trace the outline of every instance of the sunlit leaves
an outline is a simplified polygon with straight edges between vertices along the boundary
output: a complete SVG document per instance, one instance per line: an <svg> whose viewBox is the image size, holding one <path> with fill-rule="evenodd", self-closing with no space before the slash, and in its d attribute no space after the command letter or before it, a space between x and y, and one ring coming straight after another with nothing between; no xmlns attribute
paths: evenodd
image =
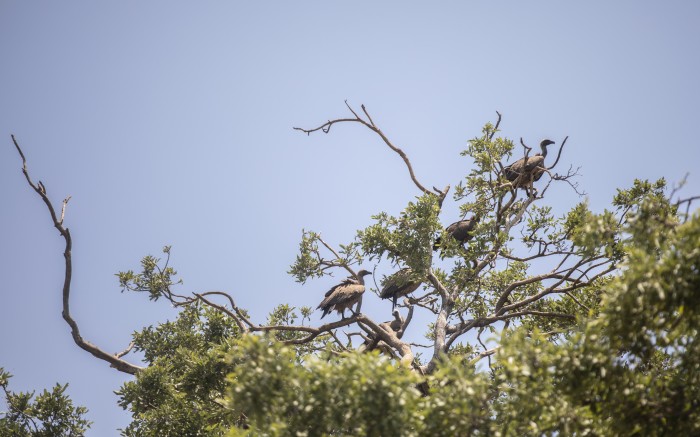
<svg viewBox="0 0 700 437"><path fill-rule="evenodd" d="M149 327L134 335L135 349L143 353L146 360L151 365L138 374L136 380L128 382L117 392L120 397L119 405L132 412L133 422L123 431L126 436L173 435L201 435L202 430L209 429L212 435L221 435L225 412L219 400L225 392L225 375L232 370L229 364L223 357L240 334L237 326L229 317L214 309L192 305L185 308L174 321L162 323L156 327Z"/></svg>
<svg viewBox="0 0 700 437"><path fill-rule="evenodd" d="M160 265L161 259L149 255L144 257L141 262L142 269L141 273L135 273L131 270L124 272L120 272L116 275L118 279L123 292L127 290L141 292L148 292L150 299L155 301L161 297L170 295L171 292L170 287L176 284L181 284L183 280L173 281L178 272L168 265L171 247L166 245L162 251L167 255L167 259L163 266Z"/></svg>
<svg viewBox="0 0 700 437"><path fill-rule="evenodd" d="M293 276L298 282L305 283L308 279L321 277L332 274L332 269L347 267L358 264L362 262L362 255L358 249L357 243L353 242L347 245L339 244L340 248L338 252L334 252L328 247L326 247L319 233L303 230L302 237L299 247L299 252L288 273Z"/></svg>
<svg viewBox="0 0 700 437"><path fill-rule="evenodd" d="M402 262L419 275L423 275L427 273L432 263L432 247L435 234L441 228L438 219L439 207L436 195L426 194L417 198L416 202L410 202L407 207L397 218L384 213L374 216L376 224L358 232L358 239L364 253L371 259L379 258L385 256L394 262Z"/></svg>
<svg viewBox="0 0 700 437"><path fill-rule="evenodd" d="M303 283L310 278L323 276L323 271L319 249L318 233L303 230L302 234L302 238L299 245L299 252L294 263L291 267L288 273L294 276L297 281Z"/></svg>
<svg viewBox="0 0 700 437"><path fill-rule="evenodd" d="M664 241L658 250L650 252L647 248L648 242L639 237L630 242L629 257L625 265L625 272L615 293L608 294L605 313L616 314L611 320L609 328L622 342L623 347L638 355L647 355L656 347L666 347L687 348L690 342L694 341L695 333L700 325L700 235L700 219L696 216L677 228L672 239ZM632 244L640 239L640 247Z"/></svg>
<svg viewBox="0 0 700 437"><path fill-rule="evenodd" d="M75 407L72 401L65 393L67 385L56 384L51 390L44 390L38 395L25 392L14 392L9 389L9 382L11 375L0 367L0 388L4 394L4 407L0 414L0 437L24 437L34 436L45 437L82 436L89 429L91 422L84 418L88 410L82 406Z"/></svg>
<svg viewBox="0 0 700 437"><path fill-rule="evenodd" d="M374 353L365 354L349 353L340 360L330 362L310 356L303 366L297 365L294 350L256 337L247 337L232 354L230 359L235 363L235 370L230 376L229 406L234 415L245 413L249 430L236 430L232 435L367 435L387 436L394 435L416 435L423 418L418 407L421 397L415 386L421 380L409 369L395 365Z"/></svg>

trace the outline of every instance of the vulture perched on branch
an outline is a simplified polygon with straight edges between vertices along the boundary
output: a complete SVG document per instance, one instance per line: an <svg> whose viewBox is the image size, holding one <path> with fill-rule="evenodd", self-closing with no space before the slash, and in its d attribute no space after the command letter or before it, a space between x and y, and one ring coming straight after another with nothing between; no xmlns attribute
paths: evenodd
<svg viewBox="0 0 700 437"><path fill-rule="evenodd" d="M461 244L463 244L473 238L473 234L471 233L474 229L479 221L478 216L472 216L471 218L453 223L446 228L446 233L455 239ZM438 236L434 243L433 250L437 250L441 245L441 236Z"/></svg>
<svg viewBox="0 0 700 437"><path fill-rule="evenodd" d="M391 275L382 281L382 289L380 292L379 297L383 299L392 299L392 309L396 308L397 302L399 297L405 296L414 291L421 285L421 281L417 281L411 277L412 273L411 269L407 268L404 268Z"/></svg>
<svg viewBox="0 0 700 437"><path fill-rule="evenodd" d="M547 146L555 143L549 139L541 140L540 145L542 152L530 157L520 159L504 168L504 175L508 181L513 182L514 188L522 188L526 187L533 181L538 181L546 170L544 166L544 160L547 154Z"/></svg>
<svg viewBox="0 0 700 437"><path fill-rule="evenodd" d="M344 311L360 301L361 297L365 290L364 281L363 277L372 273L366 270L360 270L355 278L349 277L339 284L333 287L326 293L324 298L317 308L323 311L321 319L334 310L341 314L343 319L345 318Z"/></svg>

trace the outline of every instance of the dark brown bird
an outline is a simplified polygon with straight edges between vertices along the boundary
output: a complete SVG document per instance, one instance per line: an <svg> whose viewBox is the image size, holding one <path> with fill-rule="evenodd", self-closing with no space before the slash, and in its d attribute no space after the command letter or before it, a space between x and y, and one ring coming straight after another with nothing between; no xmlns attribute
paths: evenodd
<svg viewBox="0 0 700 437"><path fill-rule="evenodd" d="M392 309L396 308L397 302L399 297L405 296L416 290L421 285L421 281L415 280L412 276L412 272L410 268L404 268L384 279L382 282L382 289L380 292L379 297L383 299L392 299Z"/></svg>
<svg viewBox="0 0 700 437"><path fill-rule="evenodd" d="M508 181L513 182L514 188L522 188L526 187L532 182L540 179L545 170L544 164L544 160L547 154L547 146L555 143L549 139L541 140L540 145L542 152L530 157L520 159L504 168L504 175Z"/></svg>
<svg viewBox="0 0 700 437"><path fill-rule="evenodd" d="M323 311L321 319L334 310L341 314L343 319L345 318L344 311L360 301L361 297L365 290L364 281L363 277L372 273L366 270L360 270L355 278L349 277L339 284L331 288L325 295L324 299L317 308Z"/></svg>
<svg viewBox="0 0 700 437"><path fill-rule="evenodd" d="M473 238L472 232L480 220L476 216L472 216L471 218L453 223L446 228L446 234L450 235L459 242L463 244ZM435 241L433 248L433 250L437 250L441 245L441 235Z"/></svg>

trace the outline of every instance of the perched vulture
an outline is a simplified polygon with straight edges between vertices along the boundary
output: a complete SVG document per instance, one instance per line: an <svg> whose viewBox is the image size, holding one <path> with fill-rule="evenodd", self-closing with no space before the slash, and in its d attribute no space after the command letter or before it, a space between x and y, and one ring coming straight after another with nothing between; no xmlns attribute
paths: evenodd
<svg viewBox="0 0 700 437"><path fill-rule="evenodd" d="M344 313L345 309L351 308L354 304L358 303L365 290L364 281L363 277L372 273L366 270L362 270L357 273L357 278L350 277L346 279L326 292L324 300L320 303L317 309L321 309L323 312L321 319L334 310L341 314L343 319L345 318Z"/></svg>
<svg viewBox="0 0 700 437"><path fill-rule="evenodd" d="M460 243L462 244L470 240L473 236L472 232L476 226L479 220L476 216L472 216L471 218L453 223L446 228L446 232ZM435 241L433 248L433 250L437 250L441 244L441 235Z"/></svg>
<svg viewBox="0 0 700 437"><path fill-rule="evenodd" d="M382 283L382 289L380 292L379 297L383 299L392 299L392 309L394 309L397 303L399 297L405 296L414 291L421 285L421 282L414 280L411 276L412 271L408 268L404 268L386 278Z"/></svg>
<svg viewBox="0 0 700 437"><path fill-rule="evenodd" d="M544 160L547 154L547 146L555 143L548 139L544 139L540 144L542 152L530 157L520 159L504 168L504 175L509 182L514 182L513 186L516 188L525 188L533 181L538 181L541 177L545 170L544 164Z"/></svg>

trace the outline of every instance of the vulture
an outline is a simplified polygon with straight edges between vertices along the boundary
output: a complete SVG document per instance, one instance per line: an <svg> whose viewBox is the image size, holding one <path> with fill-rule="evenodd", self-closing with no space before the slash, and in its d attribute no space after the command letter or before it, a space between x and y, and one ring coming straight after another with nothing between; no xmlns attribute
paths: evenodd
<svg viewBox="0 0 700 437"><path fill-rule="evenodd" d="M372 273L366 270L362 270L358 272L356 277L349 277L339 284L333 287L326 293L324 298L317 308L323 311L321 319L334 310L341 314L343 319L345 318L344 311L360 301L361 297L365 290L364 281L363 277Z"/></svg>
<svg viewBox="0 0 700 437"><path fill-rule="evenodd" d="M383 299L392 299L392 309L395 309L399 297L405 296L416 290L421 285L421 281L418 281L411 278L412 272L410 268L404 268L386 278L382 283L382 289L380 292L379 297Z"/></svg>
<svg viewBox="0 0 700 437"><path fill-rule="evenodd" d="M448 234L462 244L470 240L473 236L472 232L476 226L479 220L476 216L472 216L471 218L453 223L446 228L446 233ZM433 250L437 250L441 244L441 236L438 236L434 243Z"/></svg>
<svg viewBox="0 0 700 437"><path fill-rule="evenodd" d="M555 143L549 139L541 140L540 145L542 152L530 157L520 159L504 168L504 175L509 182L514 182L513 186L516 188L524 188L532 181L538 181L541 177L545 170L544 164L544 160L547 154L547 146Z"/></svg>

